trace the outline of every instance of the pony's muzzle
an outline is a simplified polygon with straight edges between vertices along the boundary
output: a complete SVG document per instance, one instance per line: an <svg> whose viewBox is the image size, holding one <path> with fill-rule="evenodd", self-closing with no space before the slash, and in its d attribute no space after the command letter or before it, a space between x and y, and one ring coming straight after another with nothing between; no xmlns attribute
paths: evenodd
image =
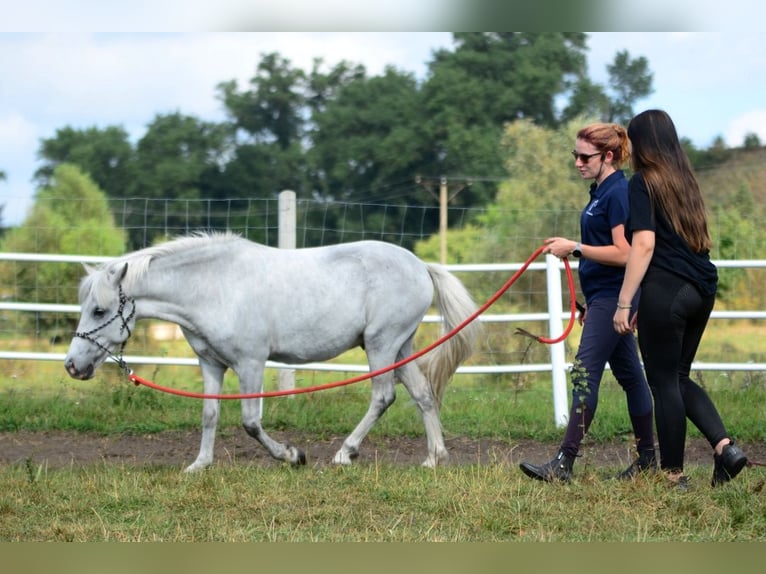
<svg viewBox="0 0 766 574"><path fill-rule="evenodd" d="M88 380L94 376L95 369L92 363L88 364L84 369L79 369L71 358L67 358L64 365L66 370L70 377L80 380Z"/></svg>

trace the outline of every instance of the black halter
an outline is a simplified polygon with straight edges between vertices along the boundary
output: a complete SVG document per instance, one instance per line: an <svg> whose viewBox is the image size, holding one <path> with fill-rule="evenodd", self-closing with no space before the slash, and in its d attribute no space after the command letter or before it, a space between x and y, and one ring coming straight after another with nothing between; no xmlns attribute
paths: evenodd
<svg viewBox="0 0 766 574"><path fill-rule="evenodd" d="M129 372L129 369L122 357L124 348L132 333L128 325L128 321L132 319L135 314L136 308L135 300L126 296L120 283L119 288L119 305L116 314L100 326L86 332L75 332L73 336L85 339L95 345L103 351L119 365L125 372ZM121 322L120 333L127 330L127 336L120 346L119 355L115 355L112 351L99 342L93 335L99 331L105 328L119 318ZM127 302L133 306L128 316L124 315Z"/></svg>

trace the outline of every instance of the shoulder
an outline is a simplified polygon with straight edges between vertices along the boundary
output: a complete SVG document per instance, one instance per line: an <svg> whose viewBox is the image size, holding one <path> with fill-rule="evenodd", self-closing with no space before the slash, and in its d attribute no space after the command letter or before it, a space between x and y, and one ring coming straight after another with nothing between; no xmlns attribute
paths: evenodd
<svg viewBox="0 0 766 574"><path fill-rule="evenodd" d="M602 184L603 187L602 194L603 199L609 201L616 201L620 202L627 201L628 193L628 181L622 172L618 171L607 178Z"/></svg>
<svg viewBox="0 0 766 574"><path fill-rule="evenodd" d="M642 174L638 172L632 175L629 181L628 186L630 191L647 191L646 184Z"/></svg>

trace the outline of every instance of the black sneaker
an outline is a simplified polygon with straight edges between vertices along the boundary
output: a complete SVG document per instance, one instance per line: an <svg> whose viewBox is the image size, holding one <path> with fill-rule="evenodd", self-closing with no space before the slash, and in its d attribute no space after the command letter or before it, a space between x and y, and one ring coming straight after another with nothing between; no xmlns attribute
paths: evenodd
<svg viewBox="0 0 766 574"><path fill-rule="evenodd" d="M748 460L745 454L732 442L723 447L721 455L714 454L714 469L711 482L711 486L715 487L725 483L736 477L747 464Z"/></svg>

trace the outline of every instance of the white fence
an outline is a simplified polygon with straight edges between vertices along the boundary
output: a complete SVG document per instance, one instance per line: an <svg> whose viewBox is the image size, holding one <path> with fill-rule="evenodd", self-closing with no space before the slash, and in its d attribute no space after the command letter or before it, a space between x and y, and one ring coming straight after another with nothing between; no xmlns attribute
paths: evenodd
<svg viewBox="0 0 766 574"><path fill-rule="evenodd" d="M562 303L569 295L562 293L562 284L566 284L563 262L548 254L543 262L533 262L526 269L530 272L546 271L548 309L540 313L492 314L490 309L479 318L483 322L514 322L547 321L549 328L548 337L555 338L563 333L565 323L569 320L569 313L563 311ZM535 372L551 372L552 376L555 424L564 425L568 414L566 375L572 364L565 359L565 342L550 345L550 362L534 364L480 365L463 366L458 369L458 374L493 374ZM0 260L39 262L60 262L97 264L110 259L105 257L19 253L0 253ZM287 370L351 372L365 372L370 370L367 365L342 364L329 362L292 365L269 361L268 367ZM80 310L78 305L51 304L16 302L0 302L0 310L77 314ZM692 364L692 369L703 371L766 371L766 363L741 362L723 363L697 363ZM514 273L523 267L523 263L500 264L447 265L448 269L458 274L489 271ZM192 358L127 355L125 359L128 364L175 365L198 366L197 360ZM64 361L64 353L0 351L0 360ZM711 319L766 319L766 311L713 311ZM766 268L766 260L719 260L714 263L720 268ZM440 316L429 315L424 318L424 323L440 322ZM573 271L577 270L577 262L572 262Z"/></svg>

